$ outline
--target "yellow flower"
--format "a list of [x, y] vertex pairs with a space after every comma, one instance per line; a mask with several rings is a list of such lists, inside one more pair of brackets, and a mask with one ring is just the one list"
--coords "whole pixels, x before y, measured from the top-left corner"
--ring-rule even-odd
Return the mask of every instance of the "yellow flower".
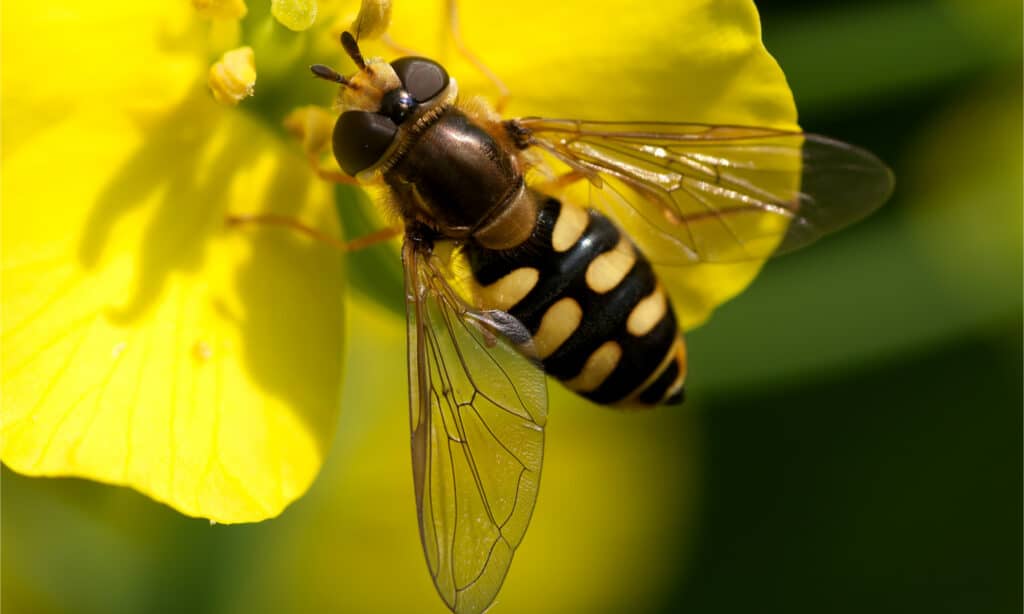
[[[294, 216], [331, 234], [340, 234], [336, 205], [353, 206], [355, 191], [317, 181], [282, 124], [287, 113], [303, 104], [328, 102], [333, 92], [307, 74], [311, 61], [344, 65], [333, 34], [352, 22], [357, 3], [273, 2], [217, 3], [143, 2], [112, 7], [82, 0], [57, 0], [41, 10], [26, 2], [5, 5], [3, 98], [2, 359], [3, 397], [0, 413], [0, 456], [7, 467], [31, 475], [73, 475], [130, 486], [185, 513], [224, 522], [254, 521], [276, 515], [310, 486], [331, 444], [341, 391], [346, 272], [341, 258], [324, 247], [276, 230], [243, 231], [225, 227], [226, 215], [268, 212]], [[639, 4], [622, 0], [565, 1], [524, 0], [499, 10], [486, 1], [461, 3], [464, 38], [513, 91], [508, 115], [574, 116], [597, 119], [651, 119], [795, 127], [795, 108], [783, 75], [761, 44], [757, 14], [750, 0], [701, 0]], [[445, 43], [442, 2], [408, 2], [395, 6], [390, 33], [400, 43], [438, 58], [459, 78], [463, 92], [492, 95], [491, 85]], [[753, 279], [758, 263], [734, 266], [697, 266], [679, 274], [684, 322], [694, 326]], [[227, 50], [250, 46], [259, 88], [233, 108], [216, 103], [207, 86], [210, 69]], [[393, 338], [400, 329], [398, 312], [364, 308], [374, 319], [357, 327], [356, 338]], [[366, 394], [376, 402], [345, 411], [405, 413], [404, 385]], [[398, 284], [380, 293], [353, 297], [363, 305], [397, 300]], [[196, 8], [238, 15], [243, 21], [211, 21]], [[298, 35], [276, 23], [284, 13], [296, 18], [288, 27], [313, 26]], [[404, 382], [404, 364], [393, 364], [386, 379]], [[383, 47], [367, 44], [367, 53], [389, 55]]]

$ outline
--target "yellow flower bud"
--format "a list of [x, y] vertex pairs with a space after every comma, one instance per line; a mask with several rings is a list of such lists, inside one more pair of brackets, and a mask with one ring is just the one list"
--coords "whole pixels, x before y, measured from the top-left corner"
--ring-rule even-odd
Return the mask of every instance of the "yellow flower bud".
[[256, 78], [256, 72], [254, 62], [254, 53], [251, 47], [245, 46], [224, 53], [220, 60], [209, 69], [208, 84], [216, 100], [223, 104], [236, 105], [243, 99], [253, 95]]

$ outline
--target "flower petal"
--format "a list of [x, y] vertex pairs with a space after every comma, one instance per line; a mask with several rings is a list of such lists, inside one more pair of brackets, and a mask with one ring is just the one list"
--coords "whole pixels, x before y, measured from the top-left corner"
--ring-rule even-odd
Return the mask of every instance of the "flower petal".
[[[639, 3], [622, 0], [567, 1], [523, 0], [502, 8], [481, 0], [459, 2], [462, 34], [468, 46], [511, 87], [510, 115], [567, 115], [584, 119], [655, 120], [762, 125], [783, 128], [795, 128], [795, 106], [783, 73], [762, 44], [758, 14], [751, 0], [691, 0], [673, 3]], [[454, 50], [441, 1], [428, 1], [396, 5], [390, 31], [395, 41], [426, 53], [438, 54], [469, 93], [493, 95], [488, 82]]]
[[185, 95], [207, 63], [200, 52], [205, 44], [194, 11], [187, 3], [160, 1], [119, 4], [114, 10], [107, 4], [78, 0], [48, 2], [44, 10], [34, 3], [12, 3], [4, 5], [3, 70], [3, 138], [5, 155], [9, 155], [24, 141], [79, 107], [90, 106], [143, 114], [158, 109], [164, 109]]
[[[5, 56], [4, 91], [3, 358], [4, 402], [0, 418], [0, 457], [14, 469], [33, 474], [79, 475], [134, 487], [185, 512], [226, 522], [259, 519], [275, 514], [309, 485], [321, 462], [335, 416], [340, 362], [340, 293], [331, 291], [343, 282], [338, 259], [285, 233], [224, 231], [224, 215], [272, 211], [303, 216], [322, 228], [333, 223], [328, 189], [309, 183], [306, 166], [254, 121], [216, 107], [201, 88], [203, 37], [170, 3], [134, 6], [104, 14], [94, 3], [67, 1], [58, 12], [5, 7]], [[644, 118], [787, 125], [796, 119], [782, 74], [760, 44], [756, 13], [748, 0], [692, 1], [674, 9], [605, 1], [544, 6], [532, 0], [519, 7], [532, 21], [513, 20], [483, 3], [462, 3], [466, 42], [512, 86], [514, 111], [618, 119]], [[695, 298], [711, 297], [709, 305], [683, 317], [691, 323], [746, 284], [758, 268], [755, 262], [736, 273], [687, 268]], [[440, 3], [408, 4], [395, 11], [412, 37], [395, 28], [395, 38], [429, 52], [443, 21]], [[461, 59], [452, 65], [466, 92], [489, 92], [489, 85]], [[429, 10], [438, 28], [432, 31], [421, 17]], [[67, 39], [77, 40], [74, 55], [60, 45]]]
[[[797, 128], [795, 103], [780, 67], [763, 46], [757, 10], [751, 0], [692, 0], [674, 3], [638, 3], [622, 0], [566, 1], [524, 0], [499, 11], [490, 2], [466, 1], [459, 3], [463, 37], [468, 45], [511, 89], [509, 115], [541, 115], [587, 119], [679, 121]], [[716, 306], [740, 293], [760, 271], [763, 261], [726, 265], [703, 265], [659, 271], [670, 287], [684, 327], [691, 328], [703, 322]], [[496, 89], [453, 49], [441, 2], [404, 3], [395, 8], [391, 31], [398, 43], [439, 55], [459, 81], [464, 93], [493, 95]], [[642, 247], [644, 227], [626, 227]], [[441, 48], [439, 40], [449, 41]]]
[[68, 115], [3, 159], [3, 395], [0, 456], [13, 470], [35, 475], [76, 475], [131, 486], [190, 515], [205, 516], [221, 522], [252, 521], [272, 516], [305, 491], [321, 465], [336, 417], [341, 361], [341, 260], [329, 250], [282, 231], [226, 229], [225, 215], [270, 212], [297, 216], [337, 234], [330, 190], [310, 182], [307, 164], [256, 121], [217, 106], [199, 86], [179, 106], [141, 126], [122, 114], [93, 108]]
[[192, 5], [202, 16], [214, 19], [228, 19], [235, 20], [243, 18], [248, 12], [247, 7], [244, 0], [192, 0]]

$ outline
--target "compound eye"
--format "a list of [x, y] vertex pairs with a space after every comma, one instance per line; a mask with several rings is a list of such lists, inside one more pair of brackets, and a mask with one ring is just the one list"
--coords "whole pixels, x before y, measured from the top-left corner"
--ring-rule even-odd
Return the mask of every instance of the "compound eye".
[[431, 60], [419, 57], [405, 57], [392, 62], [392, 66], [404, 87], [416, 101], [421, 103], [430, 100], [446, 88], [449, 82], [449, 76], [442, 66]]
[[354, 176], [361, 171], [372, 166], [379, 161], [394, 139], [398, 129], [396, 125], [390, 118], [374, 113], [356, 110], [344, 112], [338, 119], [335, 125], [333, 135], [333, 151], [340, 167], [348, 174]]

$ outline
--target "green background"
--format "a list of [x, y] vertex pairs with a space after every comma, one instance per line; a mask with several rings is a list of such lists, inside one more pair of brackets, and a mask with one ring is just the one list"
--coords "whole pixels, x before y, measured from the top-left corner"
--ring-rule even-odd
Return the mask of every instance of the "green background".
[[[790, 1], [761, 2], [765, 41], [791, 80], [804, 128], [865, 146], [892, 164], [898, 180], [891, 204], [860, 225], [805, 251], [772, 262], [752, 287], [688, 337], [692, 371], [686, 407], [662, 412], [656, 424], [577, 404], [551, 413], [548, 466], [535, 521], [495, 613], [544, 604], [550, 611], [747, 612], [1021, 612], [1022, 219], [1021, 8], [1014, 1]], [[381, 503], [354, 485], [382, 484], [387, 493], [410, 490], [406, 452], [403, 414], [380, 427], [367, 416], [397, 408], [373, 406], [371, 365], [350, 358], [346, 408], [328, 464], [309, 494], [275, 521], [223, 528], [181, 516], [130, 491], [76, 480], [36, 480], [2, 472], [3, 612], [444, 611], [432, 600], [425, 568], [389, 560], [418, 558], [410, 492], [394, 504], [407, 523], [394, 535], [372, 520]], [[620, 516], [577, 539], [607, 540], [623, 571], [587, 579], [587, 560], [577, 561], [557, 540], [590, 512], [544, 502], [592, 501], [608, 458], [594, 480], [548, 493], [545, 489], [573, 482], [565, 460], [566, 424], [591, 424], [596, 439], [638, 455], [652, 436], [648, 467], [665, 466], [665, 475], [617, 476], [608, 483], [636, 483]], [[646, 522], [643, 506], [663, 508], [669, 516], [657, 538], [630, 540], [629, 524]], [[366, 272], [385, 252], [352, 258], [354, 291], [370, 285]], [[381, 586], [345, 585], [345, 569], [373, 566]], [[560, 587], [557, 567], [543, 567], [558, 549], [574, 566]], [[582, 597], [599, 588], [605, 595], [599, 605]], [[401, 376], [401, 348], [397, 360], [387, 380]], [[636, 587], [641, 573], [658, 579]], [[365, 443], [382, 432], [387, 444]], [[350, 351], [361, 350], [355, 332]]]

